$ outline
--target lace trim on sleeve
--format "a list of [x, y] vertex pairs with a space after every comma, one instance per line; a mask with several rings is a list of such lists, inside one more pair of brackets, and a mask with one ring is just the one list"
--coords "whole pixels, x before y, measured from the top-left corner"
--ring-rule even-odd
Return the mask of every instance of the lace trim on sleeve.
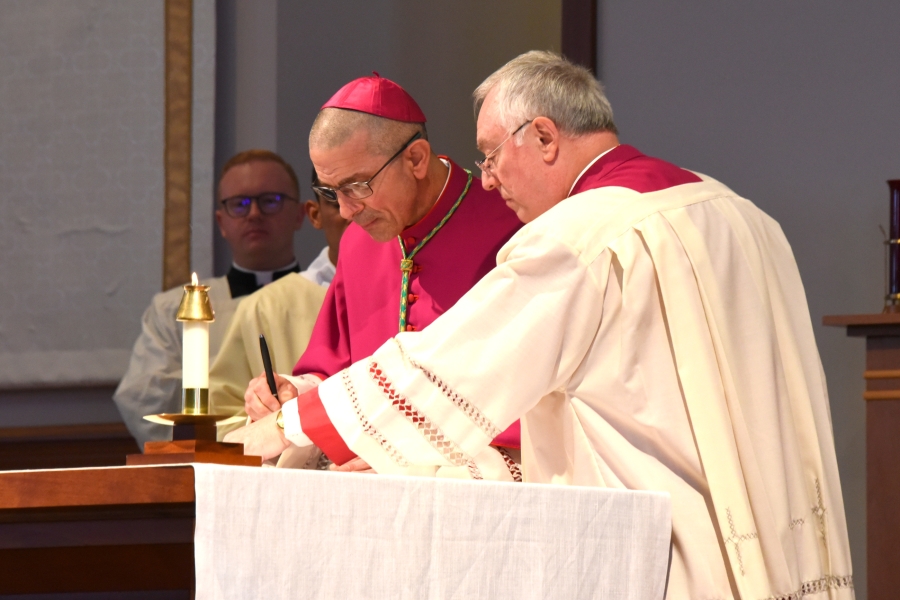
[[522, 482], [523, 478], [520, 465], [513, 459], [505, 448], [501, 447], [496, 447], [497, 450], [504, 460], [514, 482]]
[[466, 465], [470, 474], [470, 477], [474, 480], [483, 480], [483, 476], [480, 470], [476, 464], [474, 460], [468, 460]]
[[466, 414], [473, 423], [477, 426], [489, 437], [493, 440], [503, 432], [495, 425], [473, 404], [461, 396], [435, 374], [408, 355], [398, 339], [392, 338], [404, 359], [408, 361], [413, 367], [421, 371], [432, 384], [439, 388], [445, 397]]
[[429, 444], [442, 455], [454, 466], [465, 466], [468, 459], [453, 441], [447, 438], [441, 429], [424, 414], [411, 404], [409, 400], [398, 392], [379, 366], [375, 361], [370, 361], [368, 371], [371, 378], [390, 402], [391, 406], [412, 423]]
[[351, 402], [353, 410], [363, 431], [374, 439], [382, 448], [385, 453], [397, 464], [404, 467], [410, 465], [397, 450], [392, 445], [367, 419], [363, 414], [357, 398], [356, 392], [347, 369], [341, 371], [341, 377], [344, 387]]
[[826, 575], [816, 580], [803, 582], [800, 589], [790, 593], [771, 596], [764, 600], [801, 600], [807, 596], [816, 595], [831, 590], [846, 588], [853, 588], [853, 580], [851, 575], [838, 576], [830, 575]]

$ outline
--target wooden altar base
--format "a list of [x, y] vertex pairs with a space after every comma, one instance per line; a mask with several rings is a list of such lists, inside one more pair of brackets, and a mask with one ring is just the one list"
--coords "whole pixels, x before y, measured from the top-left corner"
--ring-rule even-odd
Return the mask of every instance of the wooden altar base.
[[243, 466], [261, 466], [262, 458], [258, 456], [249, 456], [243, 454], [243, 444], [216, 442], [216, 441], [191, 439], [191, 440], [155, 441], [145, 442], [144, 454], [131, 454], [126, 457], [126, 465], [130, 466], [141, 465], [155, 465], [199, 462]]

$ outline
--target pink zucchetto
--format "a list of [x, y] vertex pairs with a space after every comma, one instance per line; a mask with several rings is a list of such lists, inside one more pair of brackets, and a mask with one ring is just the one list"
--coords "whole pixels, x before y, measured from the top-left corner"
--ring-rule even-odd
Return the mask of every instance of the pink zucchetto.
[[381, 77], [377, 72], [373, 72], [373, 76], [363, 77], [350, 82], [341, 88], [322, 108], [337, 108], [358, 111], [398, 121], [416, 123], [425, 123], [426, 119], [424, 114], [413, 98], [400, 86], [391, 80]]

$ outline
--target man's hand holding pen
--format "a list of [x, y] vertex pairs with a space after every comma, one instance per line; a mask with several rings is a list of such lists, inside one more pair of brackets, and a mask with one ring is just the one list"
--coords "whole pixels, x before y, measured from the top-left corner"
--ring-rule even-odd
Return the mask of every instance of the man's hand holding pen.
[[257, 421], [279, 410], [283, 403], [298, 396], [298, 390], [291, 382], [278, 374], [274, 374], [277, 391], [277, 396], [270, 391], [265, 372], [250, 381], [249, 385], [245, 393], [245, 410], [252, 421]]

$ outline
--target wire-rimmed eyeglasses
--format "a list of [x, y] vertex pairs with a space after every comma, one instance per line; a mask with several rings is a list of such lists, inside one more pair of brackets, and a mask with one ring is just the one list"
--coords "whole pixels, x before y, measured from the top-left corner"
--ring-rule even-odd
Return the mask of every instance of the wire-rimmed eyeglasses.
[[285, 201], [297, 201], [296, 199], [284, 194], [271, 192], [267, 192], [255, 196], [241, 195], [223, 199], [220, 203], [228, 215], [234, 218], [241, 218], [245, 217], [250, 213], [252, 203], [255, 201], [259, 209], [262, 214], [269, 215], [277, 213], [281, 211]]
[[313, 191], [323, 198], [331, 202], [337, 202], [339, 192], [349, 199], [360, 200], [368, 197], [372, 195], [373, 191], [370, 184], [375, 177], [381, 172], [405, 150], [411, 144], [422, 136], [422, 132], [416, 132], [408, 141], [375, 172], [367, 181], [347, 183], [335, 188], [317, 185], [312, 186]]
[[494, 166], [496, 155], [505, 143], [521, 130], [534, 120], [530, 119], [518, 127], [511, 133], [496, 147], [490, 152], [486, 154], [484, 159], [475, 161], [475, 165], [484, 173], [492, 175], [492, 170]]

